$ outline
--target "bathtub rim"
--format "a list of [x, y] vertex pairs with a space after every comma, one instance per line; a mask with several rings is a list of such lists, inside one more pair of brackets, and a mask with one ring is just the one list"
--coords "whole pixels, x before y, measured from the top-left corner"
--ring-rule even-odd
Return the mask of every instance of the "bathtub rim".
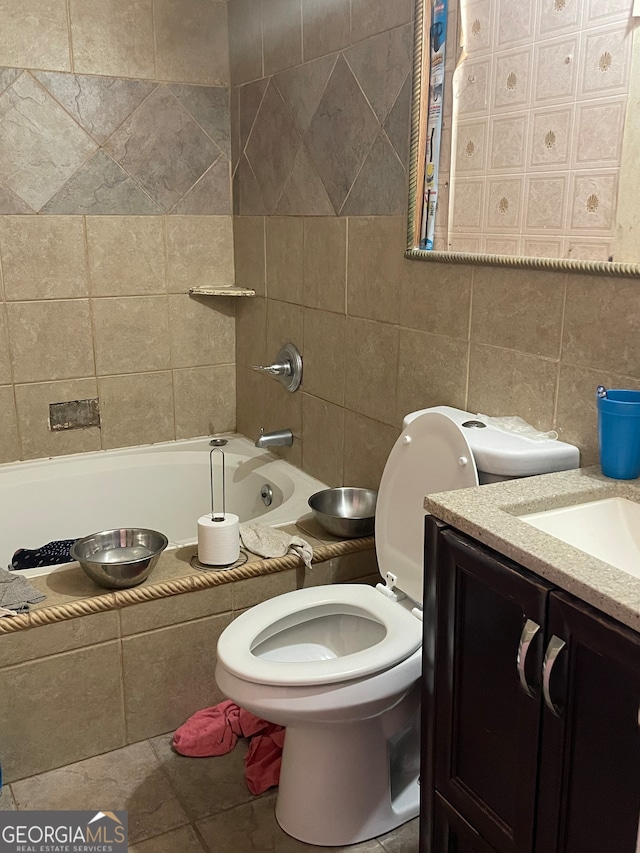
[[[223, 438], [229, 443], [222, 449], [227, 453], [227, 471], [237, 462], [247, 463], [255, 474], [262, 473], [267, 482], [282, 493], [284, 498], [281, 503], [250, 519], [275, 527], [292, 524], [307, 511], [306, 501], [300, 494], [309, 495], [327, 485], [287, 460], [264, 448], [256, 448], [252, 440], [239, 432], [225, 432], [217, 434], [124, 447], [0, 463], [0, 483], [5, 472], [9, 481], [3, 484], [5, 488], [44, 481], [56, 476], [60, 468], [70, 465], [73, 476], [89, 473], [99, 476], [102, 471], [135, 466], [136, 460], [146, 458], [148, 462], [157, 455], [166, 455], [167, 459], [178, 454], [195, 454], [189, 465], [196, 461], [195, 455], [207, 450], [212, 439]], [[46, 575], [69, 570], [76, 562], [22, 570], [21, 575], [30, 580]], [[159, 525], [144, 525], [167, 532], [169, 541], [168, 550], [175, 550], [195, 544], [195, 517], [193, 534], [186, 537], [172, 536]], [[32, 548], [38, 546], [20, 541], [19, 546]], [[62, 539], [71, 537], [53, 535], [48, 539]], [[124, 460], [124, 464], [118, 464], [118, 460]]]
[[[251, 554], [247, 563], [236, 568], [209, 572], [199, 571], [156, 582], [147, 582], [135, 587], [119, 590], [96, 589], [96, 594], [57, 604], [38, 603], [27, 612], [11, 617], [0, 617], [0, 635], [13, 633], [34, 627], [58, 623], [88, 615], [115, 610], [141, 603], [207, 589], [225, 584], [304, 567], [302, 559], [294, 554], [267, 559]], [[265, 463], [285, 463], [304, 479], [318, 480], [287, 460], [265, 449], [256, 448], [250, 438], [238, 432], [226, 432], [218, 434], [125, 447], [1, 463], [0, 470], [30, 467], [38, 464], [61, 463], [68, 461], [85, 461], [89, 458], [105, 458], [105, 454], [130, 456], [137, 453], [170, 452], [178, 447], [194, 446], [198, 443], [216, 438], [238, 439], [251, 458], [266, 457]], [[374, 549], [374, 536], [340, 541], [318, 529], [317, 536], [297, 528], [290, 531], [310, 538], [313, 549], [312, 564], [318, 564], [338, 557]], [[195, 554], [197, 545], [179, 545], [166, 550], [160, 557], [159, 565], [178, 550], [191, 548]], [[70, 563], [56, 568], [60, 571], [82, 571], [78, 563]], [[272, 526], [294, 528], [296, 520], [287, 520]], [[40, 577], [31, 577], [30, 582], [37, 586]]]
[[[283, 557], [266, 559], [257, 557], [237, 568], [210, 572], [201, 572], [121, 590], [106, 590], [102, 593], [64, 603], [36, 606], [27, 612], [13, 617], [0, 617], [0, 636], [40, 626], [49, 625], [85, 616], [119, 609], [141, 603], [207, 589], [225, 584], [304, 567], [304, 561], [294, 553]], [[319, 540], [320, 544], [313, 546], [312, 564], [316, 564], [346, 555], [373, 550], [375, 546], [374, 536], [363, 538], [329, 542]], [[68, 571], [81, 570], [79, 566], [70, 564]]]

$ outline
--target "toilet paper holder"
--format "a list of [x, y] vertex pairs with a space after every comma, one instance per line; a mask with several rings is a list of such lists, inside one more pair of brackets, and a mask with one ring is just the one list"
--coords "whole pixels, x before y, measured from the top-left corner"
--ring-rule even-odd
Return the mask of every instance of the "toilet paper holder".
[[[216, 446], [211, 449], [209, 456], [210, 481], [211, 516], [211, 520], [221, 522], [225, 520], [226, 516], [226, 491], [225, 468], [225, 456], [224, 452], [220, 446]], [[222, 458], [222, 516], [216, 516], [215, 509], [214, 484], [213, 467], [213, 453], [218, 452]]]
[[[198, 519], [198, 537], [197, 556], [192, 564], [195, 568], [207, 570], [221, 570], [232, 566], [239, 560], [240, 550], [239, 517], [232, 513], [226, 514], [226, 496], [225, 463], [224, 452], [218, 447], [212, 447], [209, 456], [211, 504], [210, 512]], [[214, 485], [213, 464], [213, 452], [221, 453], [222, 459], [222, 515], [216, 512], [216, 498]]]

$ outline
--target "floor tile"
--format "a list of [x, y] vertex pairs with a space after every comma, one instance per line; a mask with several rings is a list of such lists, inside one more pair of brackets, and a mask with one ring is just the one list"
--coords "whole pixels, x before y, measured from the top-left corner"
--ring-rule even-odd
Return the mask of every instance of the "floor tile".
[[378, 840], [386, 853], [418, 853], [419, 837], [419, 817], [378, 838]]
[[[287, 835], [278, 825], [275, 818], [276, 793], [264, 796], [244, 805], [231, 809], [199, 822], [197, 827], [210, 853], [265, 853], [323, 853], [327, 848], [300, 842]], [[342, 848], [330, 848], [335, 853], [345, 850], [351, 853], [384, 853], [384, 848], [375, 840]]]
[[173, 791], [149, 743], [142, 742], [13, 783], [12, 788], [18, 809], [38, 809], [59, 810], [74, 809], [127, 810], [129, 818], [129, 840], [133, 843], [142, 841], [188, 823], [188, 819]]
[[16, 810], [16, 806], [11, 789], [8, 785], [6, 785], [0, 789], [0, 811]]
[[129, 853], [206, 853], [195, 832], [191, 826], [187, 826], [144, 841], [129, 847]]
[[243, 739], [239, 740], [232, 752], [221, 756], [197, 758], [185, 757], [174, 752], [171, 747], [172, 734], [152, 738], [150, 742], [160, 762], [183, 806], [192, 821], [198, 820], [252, 800], [253, 796], [247, 788], [244, 773], [244, 757], [247, 751], [247, 742]]
[[[245, 785], [243, 761], [248, 745], [241, 738], [232, 752], [224, 756], [197, 759], [180, 756], [172, 750], [170, 733], [8, 785], [0, 790], [0, 810], [31, 809], [126, 809], [129, 814], [129, 853], [266, 853], [323, 853], [327, 848], [303, 843], [287, 835], [279, 826], [275, 818], [276, 790], [254, 798]], [[336, 853], [418, 853], [418, 818], [380, 837], [350, 846], [330, 848]]]

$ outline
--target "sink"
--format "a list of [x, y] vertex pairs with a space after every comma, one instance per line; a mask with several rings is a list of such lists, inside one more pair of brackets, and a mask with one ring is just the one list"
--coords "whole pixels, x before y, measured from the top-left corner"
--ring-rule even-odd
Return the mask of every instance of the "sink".
[[581, 504], [526, 514], [517, 516], [523, 521], [623, 571], [640, 578], [640, 504], [624, 498], [608, 498]]

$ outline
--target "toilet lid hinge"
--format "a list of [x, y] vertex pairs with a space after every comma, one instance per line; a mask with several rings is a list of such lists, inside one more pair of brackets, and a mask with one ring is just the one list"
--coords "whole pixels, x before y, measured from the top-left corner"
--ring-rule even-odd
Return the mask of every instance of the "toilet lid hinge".
[[399, 601], [406, 597], [405, 594], [400, 591], [394, 591], [398, 580], [397, 576], [390, 572], [385, 572], [385, 585], [379, 584], [376, 585], [376, 589], [393, 601]]

